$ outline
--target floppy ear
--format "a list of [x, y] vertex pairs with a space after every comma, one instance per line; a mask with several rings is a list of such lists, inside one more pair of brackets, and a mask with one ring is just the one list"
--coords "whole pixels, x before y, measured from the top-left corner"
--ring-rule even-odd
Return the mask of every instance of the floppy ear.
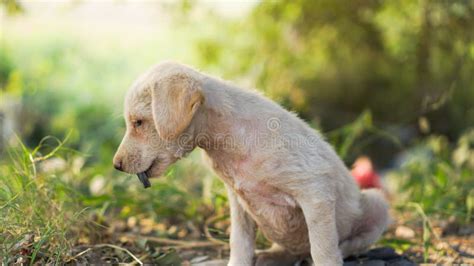
[[172, 140], [178, 137], [189, 125], [196, 111], [197, 111], [203, 100], [203, 96], [199, 84], [193, 78], [183, 74], [174, 74], [174, 75], [163, 78], [152, 88], [152, 108], [154, 123], [160, 137], [166, 140]]

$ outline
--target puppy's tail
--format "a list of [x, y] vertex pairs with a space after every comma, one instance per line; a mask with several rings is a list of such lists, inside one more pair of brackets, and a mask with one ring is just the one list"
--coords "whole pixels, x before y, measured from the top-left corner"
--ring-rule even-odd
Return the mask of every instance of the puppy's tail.
[[358, 254], [365, 251], [380, 237], [387, 227], [390, 222], [390, 218], [388, 212], [389, 206], [382, 192], [377, 189], [368, 189], [362, 191], [361, 200], [361, 206], [363, 214], [354, 226], [352, 236], [340, 244], [340, 247], [343, 257]]

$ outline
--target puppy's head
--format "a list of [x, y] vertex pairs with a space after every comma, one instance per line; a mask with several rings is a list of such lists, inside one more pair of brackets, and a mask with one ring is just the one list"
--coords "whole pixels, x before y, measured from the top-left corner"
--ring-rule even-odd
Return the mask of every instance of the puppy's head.
[[155, 67], [137, 80], [128, 91], [125, 99], [124, 116], [126, 123], [126, 133], [113, 159], [115, 169], [134, 174], [138, 174], [145, 187], [149, 186], [147, 178], [161, 175], [169, 165], [173, 163], [195, 147], [193, 140], [194, 128], [191, 123], [203, 101], [203, 96], [199, 83], [189, 68], [173, 63], [165, 63]]

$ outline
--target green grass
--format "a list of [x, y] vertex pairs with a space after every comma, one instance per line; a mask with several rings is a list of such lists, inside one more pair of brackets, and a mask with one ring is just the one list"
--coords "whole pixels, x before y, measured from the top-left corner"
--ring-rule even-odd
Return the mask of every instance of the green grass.
[[[71, 247], [72, 242], [70, 232], [72, 227], [77, 224], [83, 211], [73, 195], [76, 193], [59, 175], [42, 173], [38, 168], [40, 163], [55, 155], [59, 150], [62, 144], [48, 154], [41, 156], [38, 149], [30, 150], [20, 143], [20, 148], [10, 150], [10, 162], [0, 165], [0, 219], [2, 226], [0, 235], [1, 249], [1, 256], [6, 264], [13, 263], [11, 253], [19, 253], [18, 249], [30, 250], [25, 254], [30, 256], [32, 261], [40, 255], [55, 258], [62, 258]], [[19, 246], [22, 242], [24, 247]]]
[[[103, 222], [116, 219], [125, 221], [130, 217], [144, 217], [153, 219], [155, 222], [180, 224], [193, 223], [198, 226], [204, 223], [204, 219], [219, 210], [223, 213], [226, 202], [223, 187], [206, 168], [201, 166], [199, 152], [194, 152], [191, 156], [171, 168], [161, 180], [153, 180], [153, 186], [145, 192], [135, 176], [116, 174], [109, 165], [82, 165], [83, 158], [81, 154], [65, 147], [64, 142], [48, 137], [36, 149], [29, 149], [19, 141], [17, 147], [9, 149], [9, 159], [0, 161], [0, 221], [2, 225], [0, 235], [0, 255], [4, 263], [13, 263], [22, 254], [31, 261], [52, 262], [61, 262], [72, 256], [70, 252], [80, 236], [92, 239]], [[206, 198], [203, 193], [203, 177], [210, 179], [210, 198]], [[56, 168], [48, 167], [48, 163], [57, 163]], [[208, 208], [209, 204], [217, 204], [216, 209]], [[166, 233], [162, 233], [167, 237], [177, 237]]]
[[469, 223], [473, 221], [474, 199], [474, 163], [473, 159], [474, 151], [474, 130], [470, 129], [461, 137], [455, 145], [450, 144], [444, 136], [431, 136], [421, 141], [416, 145], [407, 151], [407, 159], [400, 169], [391, 173], [388, 177], [397, 193], [397, 204], [403, 207], [409, 202], [414, 202], [418, 204], [426, 214], [439, 218], [446, 219], [452, 216], [457, 218], [459, 222]]

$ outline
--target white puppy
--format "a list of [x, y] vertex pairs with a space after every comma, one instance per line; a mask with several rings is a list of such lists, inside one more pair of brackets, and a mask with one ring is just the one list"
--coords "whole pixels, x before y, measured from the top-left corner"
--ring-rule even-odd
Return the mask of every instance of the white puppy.
[[255, 261], [255, 231], [257, 225], [265, 236], [274, 243], [274, 247], [258, 256], [258, 263], [265, 263], [265, 259], [278, 258], [279, 263], [293, 262], [299, 258], [310, 255], [316, 265], [342, 265], [342, 258], [365, 250], [381, 236], [388, 223], [388, 206], [380, 192], [374, 190], [360, 191], [344, 164], [331, 147], [318, 133], [296, 116], [270, 100], [253, 91], [242, 89], [219, 79], [204, 74], [181, 64], [166, 62], [155, 66], [136, 81], [127, 94], [125, 101], [125, 116], [127, 131], [114, 159], [116, 169], [139, 175], [141, 181], [148, 187], [148, 177], [161, 175], [167, 167], [197, 147], [204, 149], [209, 157], [215, 170], [227, 187], [231, 212], [230, 258], [229, 265], [252, 265]]

